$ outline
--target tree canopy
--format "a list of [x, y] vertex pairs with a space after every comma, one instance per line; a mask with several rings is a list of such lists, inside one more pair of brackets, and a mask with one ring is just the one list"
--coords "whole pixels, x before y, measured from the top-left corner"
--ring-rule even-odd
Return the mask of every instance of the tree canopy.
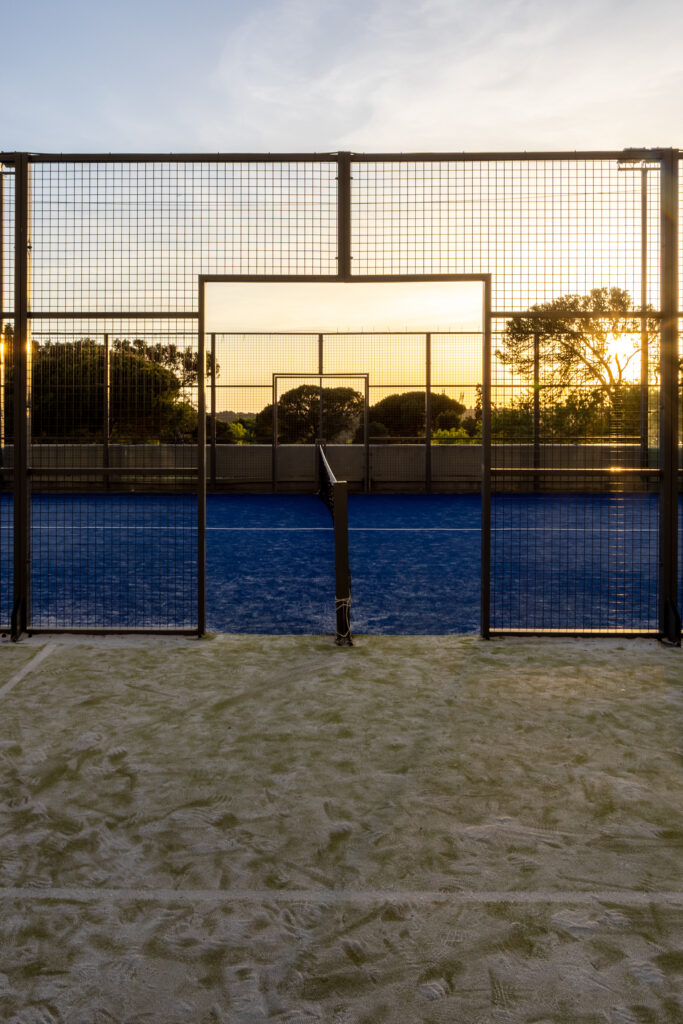
[[[363, 411], [364, 399], [362, 394], [350, 387], [321, 387], [313, 384], [303, 384], [284, 393], [278, 400], [278, 438], [283, 443], [313, 443], [320, 435], [322, 422], [322, 434], [328, 442], [339, 441], [356, 429]], [[256, 440], [261, 443], [271, 443], [273, 426], [273, 407], [271, 403], [256, 415]], [[322, 401], [322, 419], [321, 414], [321, 397]]]
[[[197, 411], [182, 391], [198, 379], [196, 353], [187, 358], [173, 346], [147, 346], [137, 339], [133, 342], [118, 340], [112, 343], [109, 360], [109, 438], [115, 442], [140, 443], [149, 441], [176, 442], [193, 440], [197, 429]], [[100, 342], [86, 337], [75, 341], [34, 343], [32, 347], [31, 372], [31, 413], [32, 435], [35, 440], [98, 442], [103, 438], [105, 410], [105, 348]], [[12, 377], [11, 362], [8, 368], [8, 385]]]
[[[538, 339], [538, 380], [541, 429], [544, 436], [597, 437], [613, 434], [636, 436], [640, 433], [640, 385], [638, 381], [642, 322], [628, 292], [617, 287], [592, 289], [587, 295], [567, 294], [546, 303], [533, 305], [527, 312], [508, 320], [495, 356], [522, 384], [514, 401], [505, 408], [492, 409], [492, 430], [494, 437], [531, 436], [535, 377], [534, 336]], [[658, 332], [658, 322], [654, 314], [647, 317], [645, 327], [650, 334]]]
[[[426, 396], [424, 390], [390, 394], [369, 408], [370, 436], [416, 437], [425, 435], [425, 420]], [[432, 392], [431, 399], [432, 425], [449, 429], [457, 428], [460, 424], [465, 408], [463, 404], [445, 395]]]
[[[526, 314], [521, 314], [507, 321], [500, 348], [495, 352], [499, 361], [528, 383], [533, 382], [534, 366], [533, 338], [538, 335], [542, 379], [545, 384], [565, 388], [592, 385], [603, 390], [609, 400], [613, 388], [628, 382], [627, 370], [640, 351], [641, 320], [627, 291], [614, 287], [592, 289], [587, 295], [567, 294], [546, 303], [533, 305]], [[652, 316], [647, 319], [647, 330], [654, 333], [658, 328], [658, 321]], [[625, 348], [613, 345], [616, 334], [629, 342]]]

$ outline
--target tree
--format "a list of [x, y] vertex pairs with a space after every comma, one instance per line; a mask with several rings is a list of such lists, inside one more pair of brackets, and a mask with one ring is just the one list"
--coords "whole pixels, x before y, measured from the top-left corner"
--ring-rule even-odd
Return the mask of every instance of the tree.
[[[639, 385], [633, 382], [632, 363], [640, 354], [641, 321], [627, 291], [615, 287], [592, 289], [588, 295], [568, 294], [546, 303], [531, 306], [528, 312], [507, 321], [500, 348], [495, 352], [499, 362], [510, 370], [529, 390], [520, 393], [517, 404], [530, 410], [535, 374], [534, 335], [538, 338], [539, 378], [543, 408], [544, 432], [568, 435], [604, 433], [606, 417], [612, 430], [632, 434], [639, 433], [638, 408]], [[649, 333], [659, 330], [655, 316], [648, 316], [646, 324]], [[617, 337], [627, 342], [627, 347], [614, 345]]]
[[[414, 437], [425, 436], [425, 411], [426, 395], [422, 390], [388, 395], [370, 408], [369, 417], [373, 425], [380, 424], [385, 428], [384, 434], [396, 437]], [[460, 424], [460, 418], [465, 409], [463, 404], [442, 394], [431, 393], [431, 411], [433, 423], [440, 427], [457, 428]]]
[[[147, 360], [170, 370], [178, 380], [180, 388], [186, 388], [196, 385], [198, 377], [198, 352], [192, 348], [180, 348], [176, 345], [169, 343], [146, 344], [141, 338], [132, 341], [115, 339], [111, 348], [113, 352], [129, 353], [143, 356]], [[206, 357], [206, 377], [210, 378], [212, 371], [212, 354], [207, 350]], [[220, 364], [216, 361], [216, 378], [220, 377]]]
[[[320, 402], [322, 396], [322, 430], [325, 438], [328, 442], [342, 439], [343, 435], [354, 430], [362, 414], [364, 403], [363, 395], [349, 387], [320, 387], [316, 385], [305, 384], [285, 392], [278, 401], [278, 439], [284, 443], [312, 443], [320, 436], [321, 414]], [[273, 409], [272, 404], [265, 407], [256, 417], [256, 439], [263, 444], [272, 441], [273, 419]]]
[[[598, 386], [609, 396], [613, 388], [627, 382], [626, 371], [640, 350], [641, 319], [637, 315], [628, 292], [618, 288], [595, 288], [587, 295], [570, 294], [559, 297], [549, 302], [531, 306], [529, 312], [507, 321], [501, 347], [495, 354], [502, 364], [509, 367], [526, 382], [533, 383], [534, 367], [533, 338], [538, 335], [543, 381], [559, 387]], [[631, 337], [630, 349], [620, 352], [613, 345], [614, 336]], [[648, 317], [647, 330], [655, 333], [659, 326], [655, 317]]]
[[[33, 343], [31, 370], [31, 413], [32, 435], [35, 440], [97, 442], [102, 440], [105, 424], [105, 351], [103, 345], [89, 337], [72, 342]], [[192, 440], [197, 434], [197, 412], [193, 405], [182, 396], [183, 378], [153, 352], [151, 359], [143, 342], [114, 341], [110, 354], [109, 377], [109, 438], [115, 442], [140, 443], [151, 441], [176, 442]]]

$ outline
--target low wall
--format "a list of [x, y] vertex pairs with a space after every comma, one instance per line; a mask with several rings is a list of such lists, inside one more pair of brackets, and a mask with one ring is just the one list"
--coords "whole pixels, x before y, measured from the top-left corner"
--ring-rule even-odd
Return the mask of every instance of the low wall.
[[[196, 467], [196, 448], [191, 445], [110, 445], [107, 453], [109, 472], [104, 474], [105, 452], [104, 445], [31, 445], [34, 490], [64, 487], [71, 489], [144, 489], [154, 485], [167, 488], [177, 485], [185, 472]], [[641, 450], [637, 444], [599, 445], [557, 445], [540, 445], [535, 487], [542, 490], [571, 490], [612, 489], [601, 474], [594, 475], [594, 487], [588, 484], [591, 474], [571, 476], [582, 470], [592, 471], [613, 468], [638, 469]], [[273, 453], [271, 445], [218, 445], [215, 450], [215, 476], [211, 450], [207, 445], [207, 481], [210, 489], [230, 491], [270, 490], [273, 477]], [[381, 444], [369, 446], [369, 476], [372, 491], [424, 491], [428, 456], [424, 444]], [[478, 491], [481, 483], [481, 445], [433, 445], [431, 449], [431, 478], [433, 491]], [[286, 491], [310, 491], [315, 483], [315, 448], [309, 445], [280, 445], [276, 453], [277, 488]], [[494, 475], [494, 484], [506, 489], [527, 490], [535, 486], [532, 474], [517, 474], [513, 471], [533, 468], [534, 450], [532, 445], [492, 445], [492, 467], [513, 472]], [[348, 481], [351, 489], [363, 489], [365, 478], [365, 448], [360, 445], [327, 445], [328, 458], [337, 477]], [[646, 489], [648, 480], [638, 474], [628, 474], [628, 489]], [[10, 446], [2, 448], [2, 467], [12, 470], [13, 450]], [[615, 474], [612, 480], [622, 489], [623, 476]], [[148, 477], [139, 471], [146, 469], [157, 471]], [[12, 473], [3, 473], [6, 488]], [[194, 474], [186, 473], [191, 486]]]

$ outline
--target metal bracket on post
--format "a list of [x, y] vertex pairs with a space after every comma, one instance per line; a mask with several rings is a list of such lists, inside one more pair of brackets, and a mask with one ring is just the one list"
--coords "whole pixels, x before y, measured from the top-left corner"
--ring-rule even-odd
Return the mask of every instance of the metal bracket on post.
[[678, 348], [678, 151], [671, 149], [660, 152], [661, 210], [661, 263], [660, 272], [661, 294], [660, 379], [660, 461], [659, 534], [659, 632], [662, 639], [678, 646], [681, 641], [681, 621], [678, 600]]

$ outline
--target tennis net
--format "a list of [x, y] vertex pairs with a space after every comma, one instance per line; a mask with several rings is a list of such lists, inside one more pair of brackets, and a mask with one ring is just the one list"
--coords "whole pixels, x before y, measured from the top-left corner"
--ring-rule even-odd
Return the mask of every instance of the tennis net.
[[336, 644], [352, 646], [350, 613], [351, 603], [351, 580], [349, 560], [348, 527], [348, 495], [347, 482], [337, 480], [327, 459], [324, 442], [316, 442], [317, 458], [318, 495], [330, 512], [334, 526], [335, 569]]

